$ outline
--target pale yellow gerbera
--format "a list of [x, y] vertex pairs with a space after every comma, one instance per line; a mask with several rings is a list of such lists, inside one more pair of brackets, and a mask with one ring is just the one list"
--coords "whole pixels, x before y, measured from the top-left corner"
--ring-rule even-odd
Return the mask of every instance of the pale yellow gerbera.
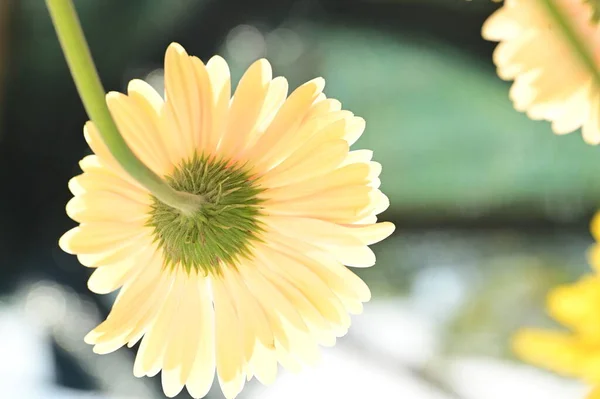
[[552, 129], [557, 134], [566, 134], [581, 128], [584, 140], [591, 144], [600, 144], [600, 83], [592, 68], [598, 69], [600, 65], [600, 27], [592, 18], [594, 10], [587, 0], [553, 0], [557, 8], [562, 11], [575, 36], [589, 56], [590, 63], [586, 63], [581, 55], [575, 48], [543, 0], [506, 0], [503, 6], [488, 19], [483, 26], [482, 33], [485, 39], [500, 42], [494, 53], [494, 59], [500, 78], [507, 80], [515, 80], [509, 93], [516, 109], [527, 114], [531, 119], [552, 121]]
[[85, 338], [100, 355], [141, 341], [134, 368], [135, 376], [153, 376], [162, 370], [162, 383], [166, 396], [175, 396], [185, 387], [195, 399], [205, 396], [213, 383], [215, 368], [225, 397], [234, 398], [253, 375], [266, 385], [274, 381], [279, 363], [292, 371], [319, 359], [318, 345], [331, 345], [350, 328], [350, 313], [358, 314], [371, 294], [364, 282], [343, 265], [369, 268], [376, 260], [368, 245], [381, 241], [394, 231], [393, 223], [376, 223], [377, 215], [389, 206], [388, 198], [379, 190], [381, 165], [372, 161], [371, 150], [348, 151], [365, 129], [365, 120], [341, 109], [340, 102], [323, 95], [324, 81], [318, 77], [288, 94], [288, 83], [283, 77], [272, 78], [270, 64], [260, 59], [248, 69], [231, 97], [229, 68], [223, 59], [215, 56], [205, 65], [175, 43], [167, 49], [165, 61], [165, 100], [144, 81], [134, 80], [128, 85], [128, 94], [109, 93], [106, 101], [123, 137], [136, 155], [157, 174], [164, 177], [175, 189], [201, 196], [204, 202], [199, 211], [189, 217], [163, 204], [127, 174], [108, 152], [92, 122], [85, 125], [84, 134], [95, 155], [85, 157], [80, 164], [84, 172], [68, 184], [75, 197], [67, 205], [67, 214], [81, 225], [67, 232], [60, 240], [61, 249], [76, 255], [82, 264], [96, 269], [89, 280], [90, 290], [102, 294], [121, 289], [108, 318]]

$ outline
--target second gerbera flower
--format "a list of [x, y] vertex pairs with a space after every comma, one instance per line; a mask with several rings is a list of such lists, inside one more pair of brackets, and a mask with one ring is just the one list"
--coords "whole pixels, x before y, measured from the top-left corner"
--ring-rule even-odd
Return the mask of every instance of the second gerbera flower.
[[342, 109], [338, 101], [324, 97], [322, 79], [311, 80], [287, 96], [287, 81], [280, 77], [272, 79], [270, 65], [264, 60], [257, 61], [244, 74], [231, 100], [229, 70], [224, 60], [215, 56], [205, 66], [198, 58], [188, 56], [182, 47], [174, 43], [168, 48], [165, 61], [165, 101], [146, 82], [132, 80], [127, 95], [111, 92], [107, 97], [109, 107], [122, 135], [137, 157], [160, 176], [164, 176], [175, 189], [202, 197], [203, 204], [198, 212], [187, 216], [165, 205], [125, 173], [106, 148], [92, 122], [85, 125], [85, 137], [95, 154], [80, 161], [84, 173], [69, 182], [74, 197], [67, 206], [68, 215], [81, 224], [61, 237], [60, 246], [89, 267], [96, 268], [89, 281], [90, 290], [101, 294], [121, 289], [108, 318], [85, 338], [97, 353], [107, 353], [142, 340], [133, 370], [136, 376], [161, 374], [165, 394], [175, 396], [185, 385], [194, 398], [204, 397], [210, 388], [216, 371], [224, 394], [234, 398], [253, 375], [267, 385], [275, 379], [278, 362], [291, 370], [316, 361], [319, 344], [330, 345], [350, 327], [349, 313], [359, 313], [371, 294], [366, 284], [344, 266], [369, 267], [376, 261], [368, 246], [389, 236], [395, 228], [390, 222], [376, 223], [377, 217], [390, 204], [379, 188], [380, 164], [371, 161], [370, 150], [348, 151], [364, 130], [365, 121]]
[[[506, 0], [503, 6], [485, 22], [482, 32], [485, 39], [501, 42], [493, 54], [500, 78], [515, 81], [509, 93], [516, 109], [526, 113], [531, 119], [551, 121], [554, 133], [565, 134], [581, 128], [584, 140], [591, 144], [600, 144], [600, 83], [597, 71], [600, 70], [600, 27], [592, 17], [594, 11], [589, 1], [581, 0]], [[566, 34], [565, 29], [550, 8], [559, 13], [564, 22], [572, 29], [572, 35]], [[573, 44], [574, 39], [581, 45], [578, 50]], [[582, 52], [588, 55], [583, 58]]]

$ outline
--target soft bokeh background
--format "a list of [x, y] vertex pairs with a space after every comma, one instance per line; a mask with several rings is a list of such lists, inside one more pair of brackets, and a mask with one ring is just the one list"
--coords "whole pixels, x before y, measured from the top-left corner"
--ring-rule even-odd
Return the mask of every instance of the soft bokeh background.
[[[351, 332], [334, 348], [324, 350], [322, 365], [299, 375], [282, 374], [274, 386], [265, 389], [253, 380], [240, 398], [383, 398], [430, 399], [581, 398], [585, 387], [523, 365], [511, 356], [508, 338], [521, 325], [553, 325], [543, 311], [544, 294], [555, 284], [572, 281], [587, 270], [585, 252], [592, 241], [587, 226], [600, 198], [600, 150], [585, 145], [578, 134], [555, 137], [546, 123], [534, 122], [513, 110], [508, 98], [508, 84], [495, 77], [491, 56], [494, 45], [480, 39], [480, 26], [497, 5], [485, 0], [117, 0], [75, 0], [106, 89], [123, 91], [130, 78], [144, 77], [160, 88], [162, 59], [167, 44], [174, 40], [205, 60], [217, 52], [229, 60], [236, 78], [253, 60], [265, 56], [273, 63], [275, 74], [288, 76], [292, 87], [319, 75], [327, 78], [326, 94], [340, 99], [346, 108], [367, 119], [367, 132], [354, 148], [373, 148], [376, 160], [383, 164], [382, 188], [391, 198], [391, 208], [382, 216], [398, 225], [395, 235], [375, 247], [379, 262], [374, 268], [357, 271], [372, 287], [373, 299], [361, 316], [354, 317]], [[161, 398], [159, 379], [135, 379], [131, 372], [135, 348], [97, 357], [81, 338], [108, 313], [113, 296], [92, 296], [85, 287], [89, 271], [57, 248], [58, 237], [75, 224], [66, 217], [67, 180], [79, 172], [77, 161], [88, 153], [81, 131], [86, 117], [73, 86], [42, 0], [0, 0], [0, 397], [8, 399], [109, 398]], [[215, 384], [210, 398], [223, 397]]]

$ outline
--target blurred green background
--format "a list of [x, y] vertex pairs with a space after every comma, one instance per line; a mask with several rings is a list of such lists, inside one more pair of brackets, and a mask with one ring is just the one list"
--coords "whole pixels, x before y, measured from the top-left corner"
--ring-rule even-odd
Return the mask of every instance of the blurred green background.
[[[268, 57], [276, 75], [287, 76], [292, 87], [319, 75], [327, 79], [326, 95], [340, 99], [345, 108], [367, 119], [367, 131], [354, 147], [374, 149], [375, 159], [383, 164], [382, 189], [390, 198], [391, 206], [382, 217], [396, 223], [397, 233], [374, 248], [379, 260], [375, 268], [357, 271], [372, 286], [374, 307], [389, 300], [434, 325], [440, 342], [433, 356], [411, 368], [415, 378], [431, 384], [448, 397], [463, 397], [444, 376], [444, 359], [460, 356], [481, 356], [512, 361], [508, 344], [509, 336], [521, 325], [553, 325], [543, 312], [544, 294], [557, 283], [572, 281], [588, 269], [584, 254], [592, 241], [587, 226], [600, 198], [599, 149], [585, 144], [578, 133], [555, 137], [546, 122], [533, 122], [514, 110], [508, 98], [509, 83], [498, 80], [490, 58], [495, 44], [480, 39], [480, 24], [500, 5], [484, 0], [276, 0], [75, 0], [105, 89], [123, 91], [131, 78], [145, 78], [160, 88], [163, 51], [170, 42], [179, 41], [189, 52], [206, 60], [215, 53], [226, 57], [236, 79], [255, 58]], [[77, 161], [88, 152], [81, 133], [86, 118], [69, 75], [42, 0], [0, 0], [0, 182], [0, 307], [21, 309], [42, 281], [66, 310], [72, 297], [104, 316], [113, 298], [90, 296], [85, 286], [89, 272], [57, 247], [58, 236], [75, 224], [64, 215], [68, 179], [79, 172]], [[159, 398], [159, 378], [143, 382], [149, 391], [135, 391], [133, 375], [120, 375], [122, 386], [111, 385], [93, 365], [101, 361], [85, 346], [77, 346], [85, 333], [80, 326], [61, 335], [52, 327], [48, 333], [55, 373], [49, 378], [56, 386]], [[65, 312], [64, 319], [76, 319], [72, 312]], [[131, 356], [116, 361], [130, 362]]]

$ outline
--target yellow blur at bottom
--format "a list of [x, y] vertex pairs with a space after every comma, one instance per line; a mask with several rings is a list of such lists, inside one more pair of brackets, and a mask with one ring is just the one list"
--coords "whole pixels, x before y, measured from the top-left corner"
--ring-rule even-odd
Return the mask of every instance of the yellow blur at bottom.
[[586, 399], [600, 399], [600, 386], [595, 388], [587, 395]]

